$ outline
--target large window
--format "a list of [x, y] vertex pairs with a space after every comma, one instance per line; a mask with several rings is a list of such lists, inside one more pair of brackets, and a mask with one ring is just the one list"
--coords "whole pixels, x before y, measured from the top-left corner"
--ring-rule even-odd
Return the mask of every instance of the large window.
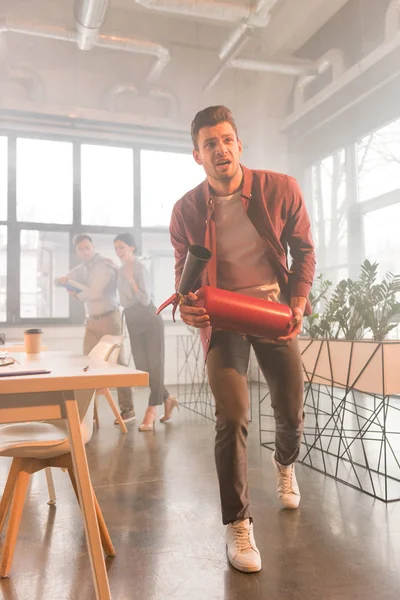
[[185, 193], [198, 185], [205, 177], [203, 168], [196, 164], [191, 154], [141, 150], [141, 204], [142, 226], [147, 227], [169, 226], [171, 214], [174, 203], [182, 197]]
[[[173, 251], [168, 234], [160, 231], [145, 232], [142, 237], [142, 255], [141, 260], [149, 271], [150, 277], [152, 297], [157, 307], [165, 301], [175, 290], [174, 275], [174, 260]], [[167, 307], [162, 314], [164, 318], [172, 318], [172, 307]]]
[[55, 285], [55, 278], [66, 274], [69, 270], [69, 234], [61, 232], [52, 232], [33, 230], [22, 230], [20, 236], [21, 258], [20, 281], [20, 317], [27, 319], [65, 318], [69, 316], [69, 298], [64, 288]]
[[341, 278], [358, 275], [361, 263], [367, 258], [372, 262], [379, 262], [379, 272], [382, 277], [388, 270], [396, 274], [400, 274], [400, 238], [399, 234], [400, 212], [400, 119], [372, 132], [350, 145], [345, 149], [340, 149], [312, 166], [313, 212], [313, 230], [317, 256], [317, 269], [336, 284]]
[[341, 149], [314, 165], [312, 170], [313, 210], [314, 221], [313, 226], [313, 232], [316, 249], [318, 270], [323, 272], [325, 276], [336, 282], [347, 275], [347, 205], [345, 151]]
[[[128, 231], [135, 235], [138, 258], [143, 261], [149, 271], [151, 290], [155, 301], [158, 305], [174, 291], [174, 260], [168, 229], [172, 207], [177, 199], [204, 179], [204, 170], [196, 165], [190, 153], [144, 149], [139, 145], [102, 144], [97, 142], [61, 137], [46, 139], [45, 135], [33, 136], [11, 133], [0, 138], [0, 322], [13, 323], [43, 321], [55, 323], [82, 323], [84, 318], [84, 305], [69, 296], [63, 288], [55, 284], [55, 278], [67, 273], [78, 261], [71, 243], [77, 233], [87, 232], [92, 238], [97, 252], [120, 265], [114, 251], [113, 240], [118, 233]], [[170, 311], [164, 311], [163, 318], [170, 318]]]
[[18, 221], [41, 223], [53, 223], [68, 224], [72, 223], [73, 199], [73, 148], [72, 143], [46, 140], [18, 138], [17, 143], [16, 187], [17, 215]]
[[399, 119], [369, 134], [360, 140], [357, 145], [358, 165], [358, 199], [362, 202], [395, 190], [400, 190], [400, 119]]
[[96, 251], [103, 256], [112, 261], [117, 265], [120, 266], [119, 260], [115, 253], [114, 246], [113, 242], [117, 234], [115, 233], [96, 233], [91, 236]]
[[380, 266], [380, 274], [383, 275], [387, 270], [398, 275], [400, 272], [400, 238], [399, 234], [400, 212], [400, 197], [399, 203], [377, 210], [367, 213], [363, 218], [365, 246], [365, 256], [372, 262], [378, 262]]
[[4, 321], [6, 318], [7, 284], [7, 227], [0, 224], [0, 321]]
[[359, 212], [362, 221], [364, 246], [364, 255], [371, 261], [378, 262], [381, 276], [387, 271], [395, 273], [400, 273], [400, 244], [399, 240], [400, 204], [400, 118], [368, 134], [357, 143], [358, 170], [357, 174], [358, 186], [358, 199], [361, 204]]
[[6, 220], [7, 216], [7, 203], [8, 173], [7, 150], [7, 138], [3, 136], [0, 136], [0, 220]]
[[82, 213], [82, 225], [116, 226], [128, 228], [133, 226], [134, 203], [133, 194], [133, 150], [128, 148], [88, 145], [83, 144], [81, 148], [81, 191]]

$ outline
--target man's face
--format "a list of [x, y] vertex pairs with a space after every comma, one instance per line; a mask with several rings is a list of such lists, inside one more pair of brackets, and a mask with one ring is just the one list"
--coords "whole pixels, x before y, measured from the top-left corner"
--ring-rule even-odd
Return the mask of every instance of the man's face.
[[200, 128], [197, 139], [198, 145], [198, 150], [193, 150], [193, 155], [196, 162], [203, 167], [208, 178], [223, 181], [228, 181], [234, 178], [240, 167], [240, 158], [242, 151], [242, 145], [230, 123], [226, 122], [222, 122], [214, 126]]
[[93, 244], [87, 239], [86, 239], [76, 245], [76, 253], [79, 258], [82, 262], [86, 262], [90, 261], [93, 257], [95, 253], [95, 250]]

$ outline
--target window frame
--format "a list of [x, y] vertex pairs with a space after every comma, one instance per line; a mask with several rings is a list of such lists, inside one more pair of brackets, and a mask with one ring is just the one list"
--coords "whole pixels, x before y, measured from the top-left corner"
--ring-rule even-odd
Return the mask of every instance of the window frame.
[[[70, 325], [83, 323], [81, 307], [70, 298], [70, 316], [65, 318], [20, 318], [20, 277], [21, 261], [20, 230], [52, 231], [69, 232], [69, 267], [71, 268], [78, 263], [72, 244], [73, 236], [84, 231], [90, 234], [116, 234], [121, 232], [122, 227], [91, 225], [81, 225], [81, 144], [120, 147], [132, 149], [133, 163], [133, 214], [134, 224], [131, 230], [135, 238], [139, 254], [142, 247], [142, 235], [147, 232], [164, 232], [168, 235], [168, 226], [141, 227], [141, 150], [192, 154], [192, 148], [190, 144], [186, 146], [180, 142], [176, 144], [162, 144], [147, 142], [131, 142], [112, 137], [105, 140], [101, 137], [79, 135], [75, 133], [59, 134], [38, 130], [34, 132], [21, 129], [0, 128], [0, 135], [7, 137], [7, 168], [8, 172], [7, 207], [7, 220], [0, 220], [0, 224], [7, 227], [7, 280], [6, 321], [0, 321], [0, 325], [11, 326], [39, 323], [43, 325]], [[16, 150], [17, 138], [38, 139], [42, 140], [71, 142], [73, 146], [73, 215], [71, 224], [43, 223], [17, 221], [16, 212]]]
[[[392, 122], [399, 121], [399, 116], [390, 121], [386, 121], [379, 126], [358, 136], [350, 144], [339, 146], [345, 150], [346, 194], [347, 198], [346, 205], [347, 231], [347, 265], [350, 277], [354, 278], [358, 276], [360, 267], [366, 254], [365, 248], [364, 215], [395, 205], [400, 203], [399, 197], [400, 187], [394, 190], [380, 194], [363, 201], [359, 201], [358, 147], [361, 141], [365, 136], [372, 134], [388, 126]], [[334, 153], [337, 149], [329, 153], [325, 153], [303, 168], [303, 177], [307, 180], [308, 189], [312, 189], [312, 169], [326, 158]], [[317, 273], [324, 273], [329, 270], [342, 268], [344, 264], [327, 267], [323, 264], [319, 264], [317, 259]], [[312, 195], [311, 208], [310, 214], [313, 232], [316, 225]]]

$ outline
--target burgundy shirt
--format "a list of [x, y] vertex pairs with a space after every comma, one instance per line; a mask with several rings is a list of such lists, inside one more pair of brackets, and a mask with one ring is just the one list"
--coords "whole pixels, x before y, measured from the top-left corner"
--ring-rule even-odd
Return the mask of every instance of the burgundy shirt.
[[[241, 200], [247, 215], [263, 240], [269, 260], [276, 274], [281, 291], [288, 300], [293, 296], [308, 297], [315, 273], [315, 254], [309, 219], [302, 193], [296, 180], [290, 176], [270, 171], [251, 170], [241, 165], [243, 173], [243, 183], [241, 193]], [[217, 286], [216, 233], [214, 214], [215, 207], [209, 182], [205, 181], [186, 194], [174, 205], [170, 226], [170, 234], [175, 256], [175, 285], [177, 290], [189, 245], [194, 244], [206, 246], [213, 255], [199, 284]], [[206, 356], [211, 337], [212, 328], [200, 329], [201, 339]], [[310, 314], [311, 308], [308, 300], [304, 314]], [[290, 270], [288, 264], [288, 251], [292, 259]], [[237, 243], [245, 243], [244, 239]]]

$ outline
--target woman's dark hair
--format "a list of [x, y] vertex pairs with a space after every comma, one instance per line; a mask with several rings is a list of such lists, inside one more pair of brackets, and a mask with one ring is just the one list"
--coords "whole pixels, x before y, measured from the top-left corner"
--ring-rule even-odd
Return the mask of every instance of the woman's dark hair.
[[117, 235], [114, 240], [114, 243], [118, 241], [122, 241], [124, 243], [128, 245], [136, 248], [136, 243], [134, 237], [131, 233], [127, 232], [125, 232]]

